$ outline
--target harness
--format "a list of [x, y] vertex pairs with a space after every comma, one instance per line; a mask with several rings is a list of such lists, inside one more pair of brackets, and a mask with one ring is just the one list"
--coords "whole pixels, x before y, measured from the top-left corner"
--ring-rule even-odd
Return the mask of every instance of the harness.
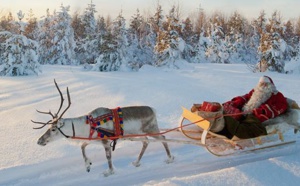
[[[123, 116], [122, 111], [120, 107], [117, 108], [113, 109], [111, 109], [111, 112], [94, 118], [90, 115], [86, 116], [86, 124], [90, 124], [90, 131], [89, 138], [91, 139], [95, 132], [97, 132], [97, 138], [105, 139], [109, 139], [110, 137], [114, 137], [114, 138], [111, 145], [114, 151], [116, 143], [119, 136], [123, 136], [124, 131], [123, 130]], [[113, 130], [106, 129], [102, 127], [100, 126], [108, 122], [109, 121], [113, 121], [114, 129], [115, 130]]]
[[[111, 139], [112, 141], [111, 146], [114, 151], [116, 143], [120, 136], [123, 136], [124, 131], [123, 130], [123, 116], [122, 111], [120, 107], [118, 107], [114, 109], [110, 109], [110, 113], [105, 114], [94, 118], [90, 115], [86, 116], [86, 124], [90, 124], [90, 133], [88, 138], [76, 137], [75, 134], [74, 124], [72, 122], [72, 126], [73, 136], [66, 135], [61, 129], [62, 126], [61, 126], [57, 128], [61, 134], [67, 138], [78, 139], [92, 140], [101, 139]], [[115, 130], [104, 129], [106, 128], [104, 128], [100, 126], [104, 124], [109, 121], [113, 121], [114, 129]], [[97, 134], [97, 138], [92, 138], [92, 137], [96, 130]]]

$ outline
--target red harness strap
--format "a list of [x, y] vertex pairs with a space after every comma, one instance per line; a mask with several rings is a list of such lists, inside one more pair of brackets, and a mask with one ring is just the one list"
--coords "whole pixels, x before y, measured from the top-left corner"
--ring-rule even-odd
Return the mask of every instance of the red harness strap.
[[[100, 138], [104, 138], [112, 136], [115, 137], [123, 136], [123, 120], [122, 111], [120, 107], [117, 108], [113, 109], [111, 109], [111, 113], [108, 113], [94, 118], [90, 115], [88, 116], [86, 116], [86, 124], [89, 124], [90, 126], [90, 132], [89, 139], [91, 139], [95, 131], [99, 132], [97, 136]], [[114, 125], [114, 132], [106, 129], [105, 128], [101, 128], [101, 124], [103, 124], [109, 121], [112, 120]]]
[[112, 109], [113, 119], [114, 122], [115, 136], [123, 136], [123, 119], [122, 112], [120, 107], [119, 107], [115, 109]]

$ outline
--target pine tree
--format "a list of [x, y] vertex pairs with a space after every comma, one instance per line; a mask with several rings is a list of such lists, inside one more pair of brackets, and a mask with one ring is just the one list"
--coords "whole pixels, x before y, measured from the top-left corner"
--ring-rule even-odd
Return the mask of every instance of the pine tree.
[[296, 57], [297, 55], [299, 59], [300, 55], [300, 17], [299, 17], [296, 22], [295, 25], [295, 32], [294, 30], [295, 38], [295, 47]]
[[108, 29], [105, 21], [105, 20], [103, 16], [102, 16], [98, 18], [97, 23], [97, 33], [101, 35], [107, 34], [106, 33]]
[[113, 22], [111, 32], [110, 30], [104, 35], [103, 40], [101, 43], [101, 47], [100, 48], [101, 52], [100, 56], [96, 59], [97, 62], [94, 67], [93, 70], [100, 71], [117, 71], [122, 69], [123, 70], [127, 68], [128, 68], [127, 53], [127, 48], [128, 44], [126, 35], [125, 22], [126, 21], [123, 16], [121, 12], [118, 16]]
[[[207, 16], [204, 10], [201, 6], [200, 4], [199, 9], [199, 10], [197, 14], [197, 18], [195, 24], [195, 31], [197, 37], [199, 37], [195, 39], [198, 41], [199, 39], [201, 38], [199, 38], [202, 33], [203, 35], [203, 31], [208, 30], [209, 24], [208, 25], [206, 18], [207, 20]], [[205, 33], [204, 36], [206, 36]]]
[[143, 17], [140, 15], [139, 10], [138, 8], [135, 15], [134, 13], [134, 15], [130, 21], [129, 29], [128, 30], [128, 55], [127, 60], [128, 58], [128, 62], [131, 66], [135, 66], [135, 69], [139, 69], [141, 67], [140, 66], [139, 62], [141, 61], [141, 57], [143, 53], [141, 45], [141, 27], [143, 23]]
[[34, 40], [37, 40], [38, 27], [37, 18], [35, 17], [34, 16], [33, 10], [31, 9], [30, 9], [28, 14], [27, 23], [25, 27], [24, 34], [27, 38]]
[[54, 46], [53, 44], [54, 49], [52, 50], [53, 52], [53, 59], [52, 57], [53, 64], [60, 64], [67, 65], [74, 64], [74, 49], [75, 47], [74, 32], [73, 28], [71, 26], [71, 17], [69, 13], [68, 13], [70, 9], [70, 5], [65, 7], [61, 4], [60, 9], [60, 10], [55, 18], [55, 23], [52, 28], [53, 28], [55, 33], [56, 33], [53, 41]]
[[71, 25], [74, 31], [74, 37], [76, 42], [77, 42], [84, 38], [83, 33], [84, 35], [84, 27], [82, 22], [81, 17], [77, 11], [73, 14], [72, 18], [72, 22]]
[[230, 56], [230, 59], [228, 59], [232, 62], [241, 61], [245, 62], [245, 58], [244, 58], [246, 51], [245, 53], [244, 38], [245, 29], [244, 26], [244, 20], [241, 15], [237, 12], [234, 12], [232, 16], [229, 19], [227, 26], [228, 31], [227, 38]]
[[[259, 50], [260, 42], [263, 34], [267, 33], [266, 32], [267, 19], [266, 16], [265, 11], [261, 11], [259, 15], [256, 19], [251, 22], [249, 38], [248, 37], [248, 42], [246, 48], [247, 48], [248, 56], [250, 56], [250, 57], [249, 61], [246, 64], [250, 67], [248, 68], [254, 72], [257, 71], [260, 65], [257, 65], [257, 60], [258, 62], [260, 57]], [[252, 59], [251, 57], [252, 55], [253, 57]], [[266, 37], [266, 36], [267, 35], [263, 36]]]
[[175, 14], [175, 6], [173, 6], [170, 11], [167, 17], [167, 19], [165, 23], [166, 27], [167, 27], [166, 30], [160, 30], [158, 35], [157, 38], [157, 42], [155, 47], [156, 55], [156, 65], [158, 66], [162, 66], [166, 65], [169, 67], [174, 68], [180, 68], [175, 64], [176, 60], [183, 58], [182, 57], [182, 53], [184, 49], [185, 45], [184, 41], [182, 39], [179, 35], [179, 31], [181, 31], [182, 27], [177, 16]]
[[41, 72], [39, 63], [38, 62], [38, 56], [37, 52], [38, 44], [34, 41], [30, 39], [23, 35], [13, 34], [9, 32], [5, 31], [0, 33], [0, 40], [5, 40], [5, 42], [1, 44], [0, 49], [2, 51], [0, 54], [0, 76], [17, 76], [37, 74]]
[[150, 18], [150, 20], [151, 26], [154, 32], [155, 33], [157, 34], [156, 37], [161, 30], [162, 32], [163, 24], [164, 17], [163, 15], [163, 11], [161, 5], [158, 4], [156, 10], [156, 11], [153, 17]]
[[95, 6], [92, 1], [91, 2], [85, 10], [83, 14], [80, 18], [80, 24], [84, 29], [82, 34], [81, 32], [81, 37], [77, 42], [76, 53], [76, 57], [78, 60], [80, 64], [93, 64], [95, 63], [95, 59], [100, 55], [99, 52], [99, 42], [101, 42], [97, 40], [97, 35], [96, 31], [97, 27], [97, 23], [95, 17], [95, 13], [97, 12]]
[[286, 50], [284, 52], [283, 56], [284, 60], [289, 61], [294, 57], [296, 57], [297, 53], [296, 49], [297, 43], [296, 35], [294, 34], [294, 30], [295, 30], [293, 25], [291, 21], [289, 20], [284, 24], [284, 28], [282, 37], [283, 39], [286, 43]]
[[210, 55], [206, 55], [209, 53], [205, 53], [208, 51], [208, 47], [210, 43], [210, 38], [205, 36], [205, 35], [204, 31], [200, 34], [198, 42], [196, 43], [195, 58], [194, 56], [193, 62], [199, 63], [202, 62], [209, 62], [208, 60], [208, 56]]
[[196, 37], [195, 33], [194, 32], [193, 26], [190, 19], [188, 18], [186, 18], [184, 22], [183, 20], [182, 26], [183, 24], [182, 33], [182, 39], [186, 42], [184, 50], [182, 54], [183, 59], [184, 59], [189, 62], [192, 62], [196, 55], [196, 51], [197, 46], [195, 41], [200, 37]]
[[5, 16], [1, 17], [0, 27], [0, 31], [8, 31], [12, 33], [18, 34], [19, 28], [15, 23], [16, 23], [14, 18], [11, 12], [10, 11], [6, 17]]
[[49, 9], [47, 9], [46, 12], [46, 16], [42, 21], [41, 19], [39, 28], [40, 26], [39, 32], [37, 37], [38, 37], [39, 46], [38, 50], [39, 56], [39, 63], [42, 64], [54, 64], [53, 60], [54, 50], [54, 38], [56, 34], [55, 34], [53, 26], [55, 25], [55, 16], [50, 14]]
[[229, 63], [228, 58], [229, 60], [230, 53], [229, 48], [227, 44], [227, 40], [228, 40], [225, 36], [224, 30], [222, 25], [224, 25], [222, 18], [217, 15], [216, 15], [212, 18], [211, 22], [211, 26], [209, 31], [208, 32], [207, 47], [206, 54], [207, 60], [213, 63]]
[[283, 54], [285, 51], [286, 42], [282, 39], [283, 29], [281, 22], [279, 13], [276, 11], [271, 15], [273, 16], [269, 19], [269, 23], [266, 26], [266, 32], [262, 33], [262, 35], [260, 41], [260, 45], [258, 49], [259, 53], [259, 63], [257, 67], [259, 71], [265, 71], [267, 70], [280, 72], [284, 72], [284, 66], [285, 64], [283, 60]]

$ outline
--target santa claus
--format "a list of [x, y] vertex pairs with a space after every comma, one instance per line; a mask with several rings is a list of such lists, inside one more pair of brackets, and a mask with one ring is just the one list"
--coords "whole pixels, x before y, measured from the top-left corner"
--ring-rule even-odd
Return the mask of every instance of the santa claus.
[[230, 101], [223, 104], [224, 114], [232, 114], [232, 116], [225, 116], [225, 128], [220, 133], [227, 136], [229, 138], [236, 136], [243, 139], [255, 137], [267, 134], [265, 127], [262, 126], [261, 123], [282, 114], [287, 110], [288, 104], [286, 98], [276, 88], [271, 78], [267, 76], [264, 76], [259, 79], [258, 85], [247, 94], [240, 96], [235, 97]]

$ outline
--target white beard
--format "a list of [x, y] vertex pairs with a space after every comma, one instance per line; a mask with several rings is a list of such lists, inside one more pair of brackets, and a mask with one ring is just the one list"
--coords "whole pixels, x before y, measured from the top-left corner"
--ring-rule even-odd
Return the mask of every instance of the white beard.
[[248, 102], [244, 105], [242, 109], [244, 112], [248, 112], [253, 110], [253, 109], [257, 108], [262, 104], [266, 102], [272, 95], [272, 93], [277, 93], [276, 87], [272, 84], [265, 86], [267, 87], [262, 87], [258, 84], [254, 89], [254, 91], [251, 97]]

